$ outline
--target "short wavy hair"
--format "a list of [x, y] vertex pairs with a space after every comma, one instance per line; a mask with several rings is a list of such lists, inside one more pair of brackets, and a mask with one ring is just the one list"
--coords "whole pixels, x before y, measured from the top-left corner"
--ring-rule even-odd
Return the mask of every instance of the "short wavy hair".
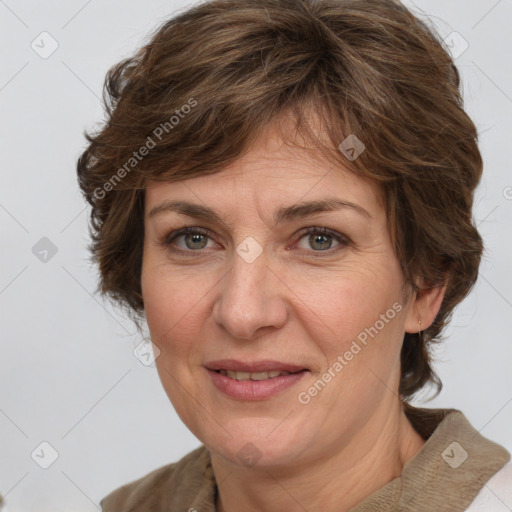
[[[85, 133], [88, 144], [77, 163], [78, 183], [91, 208], [89, 225], [91, 260], [100, 267], [98, 291], [126, 311], [139, 328], [145, 312], [140, 283], [144, 232], [144, 189], [148, 179], [170, 182], [219, 172], [246, 153], [262, 130], [281, 115], [292, 112], [298, 133], [314, 144], [314, 149], [335, 163], [378, 183], [383, 191], [391, 240], [406, 281], [414, 291], [446, 284], [445, 296], [434, 322], [421, 333], [406, 333], [402, 345], [400, 395], [405, 402], [427, 383], [441, 389], [442, 384], [432, 367], [431, 343], [439, 342], [456, 305], [469, 293], [477, 278], [483, 243], [472, 218], [473, 195], [483, 169], [476, 127], [464, 110], [459, 72], [437, 32], [404, 6], [393, 0], [213, 0], [196, 5], [164, 22], [132, 57], [123, 60], [108, 71], [103, 90], [106, 118], [95, 134]], [[350, 135], [355, 135], [366, 147], [356, 160], [337, 148]], [[328, 136], [321, 139], [310, 123], [312, 111], [320, 117]]]

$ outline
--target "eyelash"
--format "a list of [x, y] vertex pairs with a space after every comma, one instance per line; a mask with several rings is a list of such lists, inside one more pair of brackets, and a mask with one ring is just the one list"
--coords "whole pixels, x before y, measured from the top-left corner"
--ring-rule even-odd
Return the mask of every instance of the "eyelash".
[[[166, 235], [164, 239], [159, 243], [166, 248], [175, 253], [193, 257], [192, 254], [195, 256], [202, 256], [207, 249], [194, 250], [178, 249], [171, 244], [180, 236], [191, 233], [204, 235], [211, 239], [210, 232], [202, 227], [187, 226], [173, 231]], [[349, 245], [351, 241], [348, 237], [330, 230], [328, 228], [312, 226], [304, 229], [298, 238], [299, 242], [305, 235], [318, 234], [333, 237], [339, 244], [336, 248], [317, 251], [312, 250], [308, 251], [304, 249], [299, 249], [299, 251], [304, 251], [313, 253], [317, 257], [321, 257], [324, 255], [331, 255]]]

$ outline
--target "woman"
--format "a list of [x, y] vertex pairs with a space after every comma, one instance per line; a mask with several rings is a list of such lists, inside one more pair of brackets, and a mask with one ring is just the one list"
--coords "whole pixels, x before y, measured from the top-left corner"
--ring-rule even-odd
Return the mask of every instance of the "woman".
[[190, 9], [165, 23], [136, 55], [111, 69], [106, 80], [108, 118], [99, 133], [88, 136], [89, 145], [77, 164], [81, 189], [91, 206], [92, 254], [101, 271], [101, 291], [129, 309], [139, 328], [146, 321], [157, 354], [156, 365], [164, 388], [181, 419], [203, 445], [186, 456], [114, 491], [102, 500], [103, 511], [353, 510], [472, 511], [488, 502], [491, 490], [504, 497], [512, 483], [509, 452], [479, 434], [459, 410], [417, 409], [407, 403], [426, 384], [441, 385], [430, 364], [429, 347], [439, 339], [452, 313], [476, 282], [483, 244], [471, 218], [473, 195], [483, 170], [475, 126], [463, 110], [457, 68], [435, 35], [402, 5], [390, 0], [214, 0]]

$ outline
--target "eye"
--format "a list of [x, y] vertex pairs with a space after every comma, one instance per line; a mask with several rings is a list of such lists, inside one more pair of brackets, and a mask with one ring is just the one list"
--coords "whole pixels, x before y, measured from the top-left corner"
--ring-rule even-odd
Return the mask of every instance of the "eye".
[[[299, 247], [302, 240], [304, 239], [306, 247], [302, 246], [300, 249], [308, 250], [313, 249], [314, 252], [320, 252], [329, 251], [330, 254], [348, 245], [350, 241], [347, 237], [323, 227], [309, 227], [302, 235], [299, 240]], [[333, 240], [337, 242], [337, 245], [332, 250]]]
[[[167, 235], [164, 241], [162, 242], [164, 246], [168, 246], [177, 252], [185, 252], [189, 251], [196, 252], [201, 250], [211, 248], [207, 246], [210, 237], [208, 231], [202, 228], [196, 227], [187, 227], [174, 231]], [[172, 246], [177, 246], [177, 249], [172, 248]], [[179, 241], [183, 242], [181, 244], [177, 243]]]

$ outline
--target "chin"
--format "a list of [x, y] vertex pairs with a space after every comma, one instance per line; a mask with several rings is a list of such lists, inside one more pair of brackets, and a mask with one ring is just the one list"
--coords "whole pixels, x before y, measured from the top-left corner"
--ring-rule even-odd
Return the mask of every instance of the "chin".
[[314, 445], [314, 436], [309, 442], [305, 435], [304, 427], [294, 432], [289, 425], [282, 425], [282, 429], [269, 426], [275, 422], [269, 422], [268, 418], [250, 418], [246, 417], [237, 422], [232, 421], [227, 424], [231, 436], [221, 428], [218, 436], [211, 437], [211, 433], [198, 433], [199, 438], [208, 449], [234, 464], [249, 467], [265, 467], [288, 466], [294, 463], [301, 454], [306, 451], [308, 446]]

